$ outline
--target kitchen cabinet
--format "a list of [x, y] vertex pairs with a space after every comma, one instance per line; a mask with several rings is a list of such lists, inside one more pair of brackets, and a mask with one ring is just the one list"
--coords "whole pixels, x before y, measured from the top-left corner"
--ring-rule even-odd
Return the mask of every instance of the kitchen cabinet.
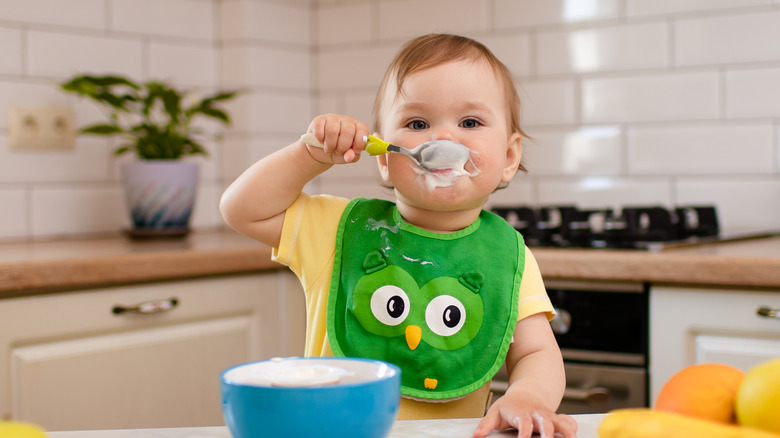
[[[275, 270], [257, 274], [235, 275], [121, 286], [0, 300], [0, 416], [9, 414], [17, 419], [35, 422], [50, 430], [107, 429], [222, 425], [219, 385], [219, 372], [232, 365], [271, 357], [303, 354], [304, 322], [303, 295], [295, 278], [287, 270]], [[114, 312], [117, 306], [132, 306], [145, 302], [150, 313]]]
[[687, 365], [710, 362], [725, 363], [746, 371], [756, 364], [780, 356], [780, 319], [757, 315], [757, 309], [764, 306], [774, 309], [780, 308], [780, 290], [698, 288], [677, 286], [653, 286], [650, 291], [650, 379], [651, 401], [655, 400], [663, 384], [675, 373]]

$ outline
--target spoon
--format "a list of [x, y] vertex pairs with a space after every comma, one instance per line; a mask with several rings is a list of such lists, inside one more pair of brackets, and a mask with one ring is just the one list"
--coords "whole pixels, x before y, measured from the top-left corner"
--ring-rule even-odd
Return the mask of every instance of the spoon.
[[[470, 152], [468, 148], [461, 144], [447, 140], [435, 140], [423, 143], [411, 149], [404, 148], [383, 140], [370, 134], [366, 139], [366, 145], [364, 150], [372, 156], [384, 154], [389, 152], [398, 153], [408, 156], [423, 170], [431, 171], [452, 169], [464, 173], [464, 167], [470, 158]], [[313, 134], [308, 133], [301, 136], [301, 140], [305, 143], [315, 147], [324, 147]]]

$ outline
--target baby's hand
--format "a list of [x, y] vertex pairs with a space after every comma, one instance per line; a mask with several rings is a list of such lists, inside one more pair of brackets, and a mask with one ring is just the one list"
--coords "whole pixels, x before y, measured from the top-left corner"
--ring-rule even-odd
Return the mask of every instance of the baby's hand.
[[552, 438], [556, 432], [567, 438], [576, 438], [577, 422], [570, 416], [556, 413], [543, 409], [537, 409], [529, 405], [509, 401], [506, 396], [497, 400], [491, 407], [474, 432], [474, 438], [484, 438], [495, 430], [501, 430], [511, 427], [518, 430], [517, 438], [530, 438], [533, 432], [537, 432], [543, 438]]
[[322, 145], [322, 149], [315, 146], [307, 146], [313, 158], [324, 163], [333, 163], [337, 164], [354, 162], [358, 160], [365, 144], [369, 131], [367, 125], [349, 116], [333, 114], [326, 114], [317, 117], [311, 122], [307, 131], [312, 134]]

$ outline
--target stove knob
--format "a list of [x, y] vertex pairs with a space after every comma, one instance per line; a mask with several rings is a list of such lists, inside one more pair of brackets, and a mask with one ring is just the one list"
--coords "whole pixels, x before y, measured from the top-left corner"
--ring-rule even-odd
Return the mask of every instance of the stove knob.
[[565, 309], [555, 308], [557, 313], [555, 317], [550, 321], [551, 328], [555, 334], [562, 335], [567, 334], [571, 327], [571, 314], [567, 311]]

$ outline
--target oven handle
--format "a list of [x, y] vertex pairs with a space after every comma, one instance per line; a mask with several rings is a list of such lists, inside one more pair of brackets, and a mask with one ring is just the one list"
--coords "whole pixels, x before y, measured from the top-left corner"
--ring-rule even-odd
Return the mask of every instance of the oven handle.
[[611, 392], [608, 388], [595, 386], [597, 387], [565, 387], [563, 398], [566, 401], [585, 403], [589, 405], [608, 403], [612, 396]]
[[[608, 388], [602, 387], [569, 387], [567, 386], [564, 391], [563, 400], [571, 402], [585, 403], [589, 405], [608, 403], [612, 397], [612, 393]], [[495, 393], [500, 394], [504, 394], [508, 389], [508, 382], [501, 380], [493, 380], [490, 384], [490, 390]]]

